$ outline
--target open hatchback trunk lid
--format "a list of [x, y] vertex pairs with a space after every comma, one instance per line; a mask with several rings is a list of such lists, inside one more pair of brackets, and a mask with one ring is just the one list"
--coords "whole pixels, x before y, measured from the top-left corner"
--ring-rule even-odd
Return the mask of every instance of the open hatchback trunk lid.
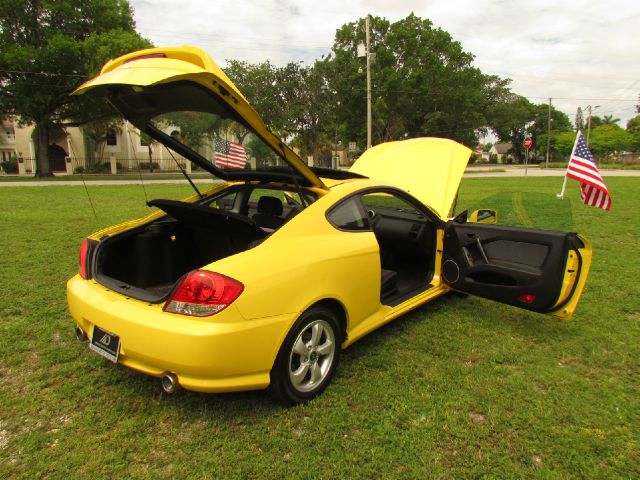
[[432, 208], [443, 220], [449, 216], [463, 175], [471, 153], [470, 149], [452, 140], [439, 138], [417, 138], [408, 140], [383, 143], [368, 150], [355, 162], [350, 171], [377, 180], [391, 183], [410, 193], [426, 205]]
[[[203, 50], [190, 46], [148, 49], [128, 54], [107, 63], [98, 76], [79, 87], [73, 94], [78, 95], [87, 93], [106, 97], [134, 126], [195, 164], [224, 180], [290, 180], [294, 173], [300, 183], [305, 185], [326, 188], [320, 179], [289, 146], [268, 129], [258, 114], [220, 68]], [[261, 163], [257, 163], [248, 149], [254, 145], [253, 136], [259, 139]]]

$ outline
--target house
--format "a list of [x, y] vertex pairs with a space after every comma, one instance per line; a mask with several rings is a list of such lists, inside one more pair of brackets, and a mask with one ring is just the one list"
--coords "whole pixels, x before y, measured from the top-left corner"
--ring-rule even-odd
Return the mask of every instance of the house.
[[480, 144], [476, 146], [476, 147], [473, 151], [473, 155], [476, 159], [477, 162], [484, 163], [488, 163], [490, 160], [490, 153], [489, 151], [485, 151], [485, 146], [484, 144]]
[[[71, 174], [75, 172], [109, 172], [114, 173], [118, 170], [135, 170], [149, 168], [150, 159], [154, 170], [177, 170], [174, 159], [165, 147], [154, 141], [150, 146], [140, 134], [139, 130], [127, 122], [123, 121], [103, 134], [99, 142], [92, 141], [87, 127], [54, 128], [49, 133], [49, 157], [52, 170], [55, 174]], [[18, 160], [18, 171], [4, 173], [18, 173], [22, 175], [32, 175], [35, 171], [35, 147], [33, 137], [34, 126], [20, 125], [16, 118], [8, 116], [3, 118], [0, 125], [0, 162]], [[186, 170], [190, 170], [191, 162], [185, 162], [183, 157], [173, 154]]]
[[497, 163], [508, 163], [512, 158], [510, 151], [513, 147], [513, 143], [495, 143], [489, 151], [490, 156], [496, 155]]
[[15, 153], [15, 128], [13, 119], [9, 117], [5, 117], [0, 120], [0, 161], [9, 161]]

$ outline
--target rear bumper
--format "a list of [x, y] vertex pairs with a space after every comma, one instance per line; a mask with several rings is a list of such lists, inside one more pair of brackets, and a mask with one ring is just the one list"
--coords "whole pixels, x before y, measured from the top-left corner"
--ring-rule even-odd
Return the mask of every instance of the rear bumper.
[[269, 374], [281, 343], [296, 317], [296, 313], [246, 321], [233, 305], [212, 317], [198, 319], [162, 312], [162, 304], [152, 304], [132, 299], [111, 291], [92, 280], [84, 280], [77, 274], [67, 282], [67, 295], [69, 310], [76, 323], [90, 336], [95, 325], [120, 337], [121, 342], [118, 363], [151, 376], [159, 377], [168, 372], [176, 374], [179, 384], [186, 389], [205, 392], [221, 392], [262, 389], [269, 385]]

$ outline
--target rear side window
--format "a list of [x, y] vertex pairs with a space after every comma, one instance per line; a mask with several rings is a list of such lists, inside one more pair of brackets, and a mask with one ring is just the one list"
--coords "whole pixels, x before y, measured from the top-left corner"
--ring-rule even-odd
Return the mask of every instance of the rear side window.
[[352, 197], [352, 198], [340, 204], [334, 208], [328, 213], [327, 218], [333, 226], [341, 230], [352, 231], [366, 231], [370, 230], [369, 222], [356, 197]]
[[393, 194], [382, 192], [378, 192], [374, 193], [368, 194], [362, 196], [362, 203], [366, 209], [376, 211], [382, 207], [382, 210], [400, 212], [419, 214], [415, 207], [405, 200]]
[[231, 193], [215, 199], [210, 205], [217, 208], [224, 210], [232, 210], [234, 206], [236, 197], [238, 192], [231, 192]]

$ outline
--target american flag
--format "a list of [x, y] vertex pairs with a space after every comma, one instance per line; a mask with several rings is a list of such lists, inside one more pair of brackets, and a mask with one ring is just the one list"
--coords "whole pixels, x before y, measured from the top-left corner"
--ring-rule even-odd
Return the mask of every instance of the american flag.
[[244, 169], [247, 161], [246, 151], [242, 145], [234, 142], [227, 141], [219, 137], [216, 137], [215, 142], [215, 163], [217, 167], [231, 169]]
[[610, 210], [611, 206], [611, 198], [608, 189], [601, 176], [590, 151], [581, 132], [579, 130], [574, 146], [565, 176], [579, 181], [581, 185], [581, 197], [584, 204], [597, 207], [606, 210]]

